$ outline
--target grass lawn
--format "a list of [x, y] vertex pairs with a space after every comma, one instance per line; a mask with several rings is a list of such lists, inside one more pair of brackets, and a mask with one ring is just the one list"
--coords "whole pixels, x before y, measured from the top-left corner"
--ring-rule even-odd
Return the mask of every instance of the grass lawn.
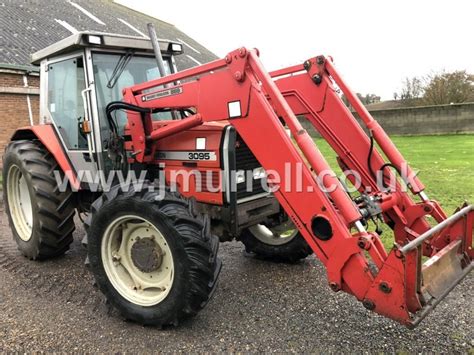
[[[418, 176], [425, 186], [427, 195], [432, 199], [437, 200], [449, 215], [453, 213], [454, 209], [460, 205], [466, 200], [474, 204], [474, 135], [445, 135], [443, 136], [415, 136], [405, 137], [399, 136], [391, 137], [395, 144], [413, 169], [419, 171]], [[321, 138], [315, 140], [318, 146], [330, 164], [335, 170], [337, 175], [339, 170], [335, 160], [335, 154], [326, 142]], [[392, 237], [385, 229], [382, 239], [386, 247], [390, 247], [394, 244]]]

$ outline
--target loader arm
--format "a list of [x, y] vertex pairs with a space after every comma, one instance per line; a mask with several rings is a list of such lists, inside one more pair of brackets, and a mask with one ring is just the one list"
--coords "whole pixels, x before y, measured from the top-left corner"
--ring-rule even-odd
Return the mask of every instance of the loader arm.
[[[436, 201], [429, 200], [421, 183], [386, 134], [344, 82], [329, 58], [319, 56], [308, 60], [304, 64], [269, 73], [265, 71], [258, 57], [258, 51], [240, 48], [220, 60], [125, 89], [123, 106], [115, 104], [116, 109], [127, 109], [128, 119], [125, 134], [129, 138], [125, 145], [130, 162], [157, 164], [156, 144], [158, 140], [206, 122], [227, 121], [233, 126], [265, 169], [274, 195], [317, 256], [326, 267], [329, 285], [335, 291], [342, 290], [354, 295], [367, 308], [409, 326], [415, 326], [472, 268], [472, 234], [474, 215], [472, 206], [465, 206], [449, 219]], [[359, 196], [353, 199], [346, 191], [309, 135], [298, 120], [296, 116], [304, 116], [335, 150], [342, 170], [356, 172], [360, 178]], [[395, 241], [393, 249], [386, 252], [377, 233], [367, 231], [364, 225], [372, 218], [380, 218], [394, 230]], [[193, 112], [187, 117], [154, 129], [150, 113], [169, 109]], [[339, 97], [338, 89], [342, 90], [360, 117], [369, 135], [364, 130]], [[427, 221], [426, 216], [431, 216], [439, 223], [433, 229]], [[285, 126], [291, 130], [292, 139], [285, 133]], [[406, 183], [412, 194], [402, 189]], [[382, 184], [376, 182], [379, 171]], [[422, 265], [422, 256], [430, 258]]]

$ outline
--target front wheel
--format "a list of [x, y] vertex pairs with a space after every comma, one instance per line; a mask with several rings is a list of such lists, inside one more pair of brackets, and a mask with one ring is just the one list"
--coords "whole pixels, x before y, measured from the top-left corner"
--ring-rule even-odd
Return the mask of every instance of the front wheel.
[[240, 236], [240, 240], [245, 246], [246, 251], [255, 255], [263, 259], [279, 262], [288, 262], [292, 263], [305, 258], [313, 253], [311, 249], [299, 232], [292, 223], [288, 221], [277, 226], [269, 227], [263, 224], [258, 224], [243, 230]]
[[177, 194], [167, 191], [163, 199], [158, 199], [158, 192], [148, 192], [149, 185], [145, 184], [145, 188], [141, 191], [120, 192], [117, 188], [105, 194], [92, 205], [92, 214], [86, 222], [89, 260], [98, 286], [112, 305], [116, 308], [128, 319], [142, 324], [163, 326], [168, 325], [176, 325], [181, 321], [194, 315], [205, 306], [214, 291], [221, 264], [217, 256], [218, 238], [210, 234], [208, 219], [196, 214], [190, 202]]

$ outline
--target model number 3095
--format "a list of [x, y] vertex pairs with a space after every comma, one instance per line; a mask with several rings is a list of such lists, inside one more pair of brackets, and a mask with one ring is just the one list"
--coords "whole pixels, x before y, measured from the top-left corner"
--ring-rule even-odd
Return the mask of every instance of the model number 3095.
[[191, 160], [210, 160], [211, 157], [209, 152], [189, 152], [188, 155], [188, 159]]

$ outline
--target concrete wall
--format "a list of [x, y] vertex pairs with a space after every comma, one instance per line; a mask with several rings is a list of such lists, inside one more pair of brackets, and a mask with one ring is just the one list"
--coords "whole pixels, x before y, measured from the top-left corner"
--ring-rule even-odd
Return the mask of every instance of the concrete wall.
[[[378, 110], [374, 110], [370, 111], [371, 115], [378, 121], [388, 134], [399, 135], [417, 135], [440, 134], [474, 133], [474, 103], [432, 106]], [[311, 125], [305, 120], [304, 126], [310, 132], [314, 131], [307, 126]]]

